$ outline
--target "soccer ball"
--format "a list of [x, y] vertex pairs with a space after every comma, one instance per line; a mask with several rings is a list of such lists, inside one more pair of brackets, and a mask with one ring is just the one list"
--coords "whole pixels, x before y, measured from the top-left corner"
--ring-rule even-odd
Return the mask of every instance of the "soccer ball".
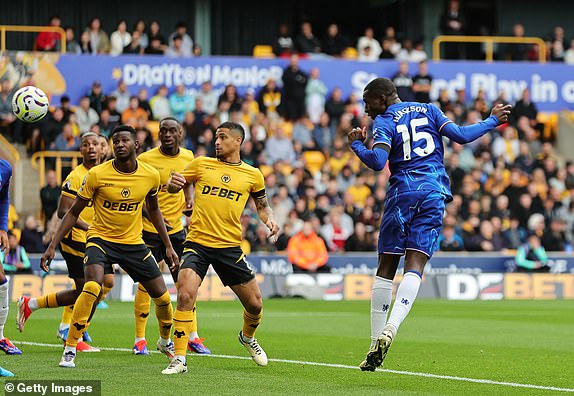
[[49, 101], [47, 95], [39, 88], [32, 86], [26, 86], [15, 92], [12, 101], [12, 109], [15, 116], [22, 121], [31, 123], [39, 121], [47, 114], [49, 107]]

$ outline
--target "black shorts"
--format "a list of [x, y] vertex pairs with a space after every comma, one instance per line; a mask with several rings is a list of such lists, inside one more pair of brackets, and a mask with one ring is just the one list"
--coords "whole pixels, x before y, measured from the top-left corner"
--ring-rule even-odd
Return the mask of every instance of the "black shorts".
[[108, 270], [113, 269], [112, 265], [117, 263], [135, 282], [147, 281], [162, 276], [156, 261], [149, 248], [145, 244], [133, 245], [123, 244], [106, 241], [98, 237], [88, 239], [84, 261], [85, 266], [94, 264], [103, 266], [106, 274]]
[[[152, 253], [157, 261], [159, 262], [165, 259], [165, 246], [158, 233], [154, 233], [143, 231], [143, 239], [147, 247], [151, 249]], [[184, 244], [186, 238], [186, 234], [184, 230], [170, 235], [169, 236], [170, 240], [175, 251], [179, 258], [181, 258], [183, 254]]]
[[[69, 278], [74, 279], [84, 279], [84, 265], [85, 243], [72, 240], [66, 237], [61, 243], [59, 247], [62, 255], [67, 265]], [[68, 251], [64, 251], [62, 245], [66, 245], [67, 249], [65, 250], [73, 249], [79, 254], [73, 254]], [[104, 270], [106, 274], [114, 274], [113, 268]]]
[[184, 245], [184, 251], [181, 264], [180, 269], [189, 268], [193, 270], [203, 279], [206, 274], [210, 264], [211, 264], [225, 286], [232, 286], [248, 282], [255, 277], [254, 271], [249, 267], [242, 250], [239, 246], [227, 248], [216, 248], [208, 247], [192, 242], [186, 241]]

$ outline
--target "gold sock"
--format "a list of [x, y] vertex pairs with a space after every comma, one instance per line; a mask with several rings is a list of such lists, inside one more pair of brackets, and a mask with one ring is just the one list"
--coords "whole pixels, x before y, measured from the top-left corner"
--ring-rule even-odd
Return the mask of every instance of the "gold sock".
[[70, 325], [72, 317], [74, 306], [73, 304], [65, 307], [64, 308], [62, 313], [61, 322], [63, 324], [65, 324]]
[[262, 315], [262, 311], [256, 315], [250, 313], [244, 310], [243, 319], [244, 317], [244, 322], [242, 332], [244, 336], [250, 338], [254, 337], [255, 332], [261, 321]]
[[136, 338], [145, 338], [147, 321], [149, 316], [151, 299], [144, 287], [140, 284], [137, 289], [135, 297], [134, 304], [135, 324]]
[[174, 322], [174, 340], [175, 354], [178, 356], [186, 356], [188, 337], [190, 332], [193, 325], [194, 310], [188, 311], [181, 311], [176, 309], [173, 320]]
[[55, 308], [59, 306], [57, 302], [56, 292], [51, 294], [45, 295], [37, 298], [36, 300], [38, 305], [38, 308]]
[[66, 345], [75, 347], [85, 331], [86, 331], [89, 325], [88, 320], [89, 320], [94, 307], [102, 290], [100, 284], [94, 281], [90, 281], [85, 283], [82, 291], [75, 303], [72, 318], [69, 334]]
[[102, 295], [100, 299], [100, 301], [106, 300], [105, 299], [106, 297], [109, 292], [112, 288], [113, 287], [109, 287], [105, 286], [104, 285]]
[[167, 290], [162, 296], [153, 299], [156, 307], [155, 311], [159, 326], [160, 337], [164, 339], [169, 339], [173, 322], [173, 309], [169, 292]]

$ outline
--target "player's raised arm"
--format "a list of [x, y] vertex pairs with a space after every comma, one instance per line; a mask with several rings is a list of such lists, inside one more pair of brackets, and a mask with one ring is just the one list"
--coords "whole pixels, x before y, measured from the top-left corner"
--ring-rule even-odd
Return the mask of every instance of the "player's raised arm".
[[172, 194], [178, 193], [181, 189], [182, 189], [188, 184], [186, 180], [181, 174], [177, 173], [173, 173], [168, 181], [167, 186], [167, 191]]
[[77, 222], [79, 216], [82, 211], [87, 205], [90, 202], [79, 195], [74, 201], [70, 209], [64, 216], [61, 221], [50, 244], [42, 256], [40, 267], [46, 272], [48, 272], [50, 263], [55, 255], [55, 249], [62, 240], [70, 231]]
[[146, 197], [146, 206], [148, 215], [150, 220], [156, 229], [166, 249], [166, 258], [171, 269], [173, 269], [179, 263], [179, 259], [171, 244], [164, 219], [159, 207], [157, 196], [157, 193], [150, 192]]
[[[67, 196], [62, 194], [59, 201], [57, 211], [58, 218], [62, 219], [65, 215], [71, 208], [74, 204], [75, 200]], [[78, 218], [74, 226], [82, 230], [87, 231], [89, 227], [89, 224], [85, 222]]]
[[440, 132], [445, 136], [454, 141], [460, 144], [463, 144], [471, 142], [482, 136], [500, 124], [507, 122], [509, 116], [511, 111], [511, 106], [507, 105], [497, 104], [492, 110], [491, 115], [485, 120], [475, 124], [466, 126], [459, 126], [450, 121], [443, 115], [438, 115], [439, 118], [444, 117], [445, 121], [438, 120], [437, 124], [441, 126]]
[[[195, 182], [197, 178], [199, 166], [199, 162], [202, 160], [200, 156], [191, 161], [184, 171], [180, 173], [174, 172], [168, 181], [167, 186], [167, 191], [172, 194], [178, 192], [182, 189], [187, 187]], [[186, 191], [186, 199], [188, 193]]]

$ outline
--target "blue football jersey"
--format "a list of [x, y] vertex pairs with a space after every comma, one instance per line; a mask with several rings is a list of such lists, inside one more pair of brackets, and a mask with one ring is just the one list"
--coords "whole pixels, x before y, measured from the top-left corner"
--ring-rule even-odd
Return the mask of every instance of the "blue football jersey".
[[389, 106], [385, 113], [376, 117], [374, 121], [373, 130], [374, 145], [381, 143], [390, 147], [388, 161], [391, 174], [389, 193], [400, 193], [410, 191], [426, 190], [437, 191], [443, 194], [450, 200], [452, 199], [450, 187], [450, 181], [443, 164], [444, 152], [441, 130], [443, 126], [451, 121], [435, 106], [431, 104], [412, 102], [402, 102]]

